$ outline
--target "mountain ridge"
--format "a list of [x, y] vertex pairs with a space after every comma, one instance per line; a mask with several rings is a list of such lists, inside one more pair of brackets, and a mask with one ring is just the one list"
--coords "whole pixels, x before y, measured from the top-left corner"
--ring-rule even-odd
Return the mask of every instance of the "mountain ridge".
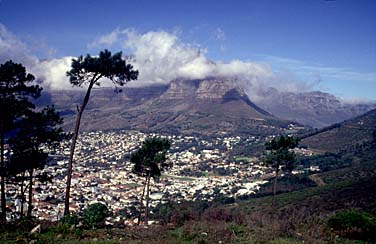
[[[167, 85], [159, 85], [144, 87], [125, 87], [121, 93], [114, 94], [112, 88], [93, 89], [87, 109], [84, 114], [82, 129], [87, 130], [122, 129], [135, 129], [155, 131], [172, 131], [176, 133], [202, 133], [207, 134], [223, 132], [228, 133], [255, 133], [262, 131], [270, 133], [279, 133], [291, 123], [313, 126], [318, 125], [324, 126], [339, 122], [361, 114], [371, 109], [373, 105], [363, 104], [345, 107], [334, 95], [321, 92], [295, 93], [280, 92], [272, 88], [262, 94], [263, 98], [254, 102], [239, 84], [238, 80], [220, 77], [210, 77], [212, 78], [194, 80], [180, 79], [173, 80]], [[82, 103], [83, 91], [50, 91], [41, 99], [46, 103], [54, 103], [65, 118], [65, 127], [68, 129], [72, 128], [76, 111], [76, 105]]]

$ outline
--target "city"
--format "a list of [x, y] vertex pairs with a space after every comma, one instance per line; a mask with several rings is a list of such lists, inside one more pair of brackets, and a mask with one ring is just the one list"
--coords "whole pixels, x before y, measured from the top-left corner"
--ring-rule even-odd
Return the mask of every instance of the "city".
[[[257, 158], [239, 158], [231, 161], [228, 154], [241, 140], [251, 144], [257, 144], [264, 143], [265, 138], [259, 138], [251, 135], [247, 138], [233, 137], [202, 139], [191, 136], [166, 136], [154, 134], [147, 134], [135, 131], [124, 131], [106, 132], [98, 131], [96, 132], [85, 132], [81, 134], [76, 150], [74, 170], [72, 178], [72, 197], [70, 211], [78, 213], [91, 204], [99, 202], [105, 204], [113, 214], [106, 223], [111, 224], [122, 221], [130, 225], [134, 224], [136, 216], [126, 219], [123, 210], [131, 217], [130, 207], [139, 208], [144, 179], [132, 173], [133, 166], [129, 160], [130, 153], [135, 150], [145, 138], [157, 136], [168, 139], [173, 143], [168, 158], [173, 164], [172, 168], [162, 174], [161, 179], [157, 182], [153, 182], [150, 196], [152, 208], [159, 203], [163, 204], [172, 199], [177, 202], [184, 200], [213, 200], [215, 194], [234, 198], [255, 194], [260, 187], [273, 177], [271, 168], [266, 166]], [[34, 204], [33, 215], [41, 219], [56, 221], [63, 217], [65, 183], [66, 185], [67, 160], [69, 153], [69, 142], [63, 142], [57, 150], [50, 153], [51, 161], [42, 171], [53, 177], [52, 183], [35, 184], [34, 191]], [[312, 155], [311, 151], [304, 149], [297, 149], [296, 154]], [[12, 198], [19, 193], [14, 189], [10, 188], [9, 193], [15, 194]], [[19, 203], [13, 206], [14, 211], [19, 210]], [[296, 171], [292, 173], [304, 173], [304, 171]]]

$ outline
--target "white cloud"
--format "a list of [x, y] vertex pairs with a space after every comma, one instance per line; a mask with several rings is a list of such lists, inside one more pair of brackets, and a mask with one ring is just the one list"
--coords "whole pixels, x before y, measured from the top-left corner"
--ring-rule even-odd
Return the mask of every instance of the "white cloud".
[[42, 81], [42, 87], [58, 90], [59, 89], [73, 89], [66, 74], [66, 72], [70, 69], [71, 65], [71, 61], [73, 57], [65, 57], [58, 59], [53, 59], [40, 62], [36, 65], [30, 68], [30, 71], [35, 75], [38, 80]]
[[115, 29], [115, 30], [108, 34], [100, 36], [101, 37], [96, 38], [93, 42], [88, 44], [88, 48], [92, 48], [102, 46], [109, 46], [117, 42], [120, 35], [121, 34], [122, 34], [119, 29]]
[[123, 34], [118, 40], [134, 56], [132, 63], [140, 73], [138, 81], [129, 84], [137, 86], [159, 83], [167, 84], [172, 80], [177, 78], [196, 79], [203, 79], [209, 77], [218, 76], [238, 79], [239, 85], [243, 86], [252, 98], [256, 98], [259, 91], [272, 86], [284, 91], [302, 91], [302, 89], [308, 89], [308, 85], [291, 79], [288, 85], [282, 83], [280, 78], [272, 70], [270, 66], [260, 63], [237, 60], [233, 60], [229, 62], [213, 62], [206, 57], [206, 50], [187, 44], [181, 42], [176, 34], [163, 31], [154, 32], [154, 31], [141, 34], [133, 30], [126, 29], [118, 32]]
[[376, 82], [376, 72], [359, 72], [352, 70], [348, 68], [338, 67], [323, 66], [318, 64], [308, 64], [305, 62], [300, 60], [284, 58], [274, 56], [266, 55], [259, 55], [260, 58], [268, 62], [277, 66], [282, 66], [289, 69], [296, 74], [304, 76], [318, 76], [322, 79], [329, 80], [336, 80], [359, 81], [365, 81]]
[[26, 66], [35, 66], [38, 62], [38, 58], [32, 55], [24, 43], [20, 40], [3, 25], [0, 22], [0, 63], [3, 63], [9, 60], [13, 60], [15, 62], [21, 63]]
[[[202, 79], [215, 76], [225, 77], [237, 80], [240, 86], [244, 87], [251, 99], [257, 100], [260, 92], [270, 87], [274, 87], [281, 91], [299, 92], [308, 91], [315, 87], [321, 79], [330, 77], [337, 79], [344, 77], [354, 80], [358, 79], [372, 81], [376, 79], [376, 73], [360, 73], [347, 69], [332, 67], [323, 67], [312, 65], [308, 65], [301, 61], [270, 56], [263, 56], [264, 63], [238, 60], [234, 60], [227, 62], [213, 62], [206, 56], [207, 50], [194, 45], [183, 43], [179, 38], [179, 32], [154, 31], [140, 33], [132, 29], [116, 29], [110, 33], [99, 37], [87, 46], [97, 48], [122, 47], [126, 54], [132, 55], [131, 62], [139, 72], [139, 79], [129, 84], [133, 86], [142, 86], [154, 84], [168, 84], [171, 80], [179, 78], [194, 79]], [[70, 67], [72, 57], [65, 57], [41, 61], [31, 53], [27, 46], [13, 34], [0, 24], [0, 63], [13, 58], [15, 62], [20, 62], [27, 67], [29, 72], [33, 73], [38, 80], [43, 81], [42, 86], [54, 89], [73, 89], [66, 74]], [[310, 73], [316, 80], [310, 83], [301, 81], [296, 75], [300, 76], [301, 72]], [[219, 28], [214, 33], [217, 40], [224, 41], [227, 35]], [[287, 71], [280, 70], [276, 71], [271, 68], [270, 64], [284, 64], [288, 67]], [[102, 86], [110, 86], [108, 81], [102, 80]]]
[[[130, 85], [137, 86], [142, 86], [154, 84], [168, 84], [171, 80], [179, 78], [194, 79], [203, 79], [208, 77], [217, 76], [227, 77], [232, 79], [235, 78], [248, 92], [250, 96], [256, 97], [259, 90], [272, 86], [285, 90], [296, 91], [302, 88], [292, 82], [288, 85], [285, 84], [281, 85], [280, 79], [276, 76], [268, 65], [253, 62], [249, 62], [238, 60], [234, 60], [230, 62], [213, 62], [206, 57], [206, 50], [199, 47], [181, 42], [178, 36], [178, 32], [152, 31], [141, 34], [132, 29], [116, 29], [108, 34], [100, 37], [90, 44], [93, 47], [106, 47], [120, 44], [133, 58], [131, 62], [135, 69], [139, 70], [139, 78], [136, 82], [131, 82]], [[4, 62], [8, 59], [12, 58], [15, 62], [20, 62], [28, 68], [29, 72], [33, 73], [39, 81], [43, 82], [42, 86], [52, 89], [73, 89], [66, 74], [70, 67], [72, 57], [65, 57], [41, 61], [38, 58], [31, 54], [27, 46], [0, 24], [0, 61]], [[219, 27], [215, 32], [218, 39], [225, 40], [225, 34]], [[103, 80], [101, 85], [106, 86], [110, 85], [108, 81]]]
[[12, 33], [6, 29], [6, 27], [0, 23], [0, 64], [12, 59], [14, 62], [19, 63], [26, 67], [27, 71], [31, 73], [35, 76], [38, 83], [42, 83], [42, 87], [46, 88], [57, 89], [72, 89], [68, 78], [65, 74], [70, 68], [71, 61], [72, 57], [65, 57], [58, 59], [54, 59], [43, 61], [39, 60], [36, 56], [32, 54], [30, 50], [25, 43], [24, 43]]

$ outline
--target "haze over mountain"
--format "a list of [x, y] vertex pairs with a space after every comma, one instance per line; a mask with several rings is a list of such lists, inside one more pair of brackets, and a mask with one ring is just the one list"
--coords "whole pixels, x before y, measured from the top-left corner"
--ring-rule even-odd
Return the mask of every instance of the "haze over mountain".
[[[235, 81], [221, 78], [212, 78], [201, 80], [190, 80], [178, 79], [171, 82], [169, 86], [156, 86], [137, 88], [126, 88], [123, 93], [113, 94], [113, 89], [100, 89], [94, 91], [83, 121], [82, 130], [122, 129], [138, 129], [143, 130], [176, 133], [198, 133], [208, 135], [234, 133], [260, 134], [281, 132], [291, 122], [276, 118], [250, 101], [242, 89], [237, 86]], [[75, 104], [79, 103], [82, 93], [77, 91], [51, 91], [50, 102], [55, 103], [58, 108], [62, 110], [62, 114], [66, 116], [66, 127], [72, 127], [74, 120]], [[46, 103], [48, 98], [44, 97]]]
[[[222, 77], [213, 77], [206, 79], [175, 79], [168, 85], [163, 85], [139, 87], [125, 87], [122, 93], [114, 93], [113, 89], [105, 88], [94, 90], [83, 121], [82, 130], [124, 129], [137, 129], [148, 131], [170, 132], [177, 133], [224, 134], [229, 133], [252, 134], [279, 133], [293, 121], [300, 124], [319, 127], [337, 122], [362, 114], [376, 106], [371, 104], [355, 105], [344, 105], [332, 95], [320, 92], [294, 93], [283, 93], [273, 89], [269, 89], [265, 96], [256, 103], [247, 95], [239, 80]], [[84, 92], [64, 90], [51, 90], [39, 102], [44, 104], [53, 103], [61, 110], [65, 118], [67, 128], [73, 128], [76, 105], [80, 104]]]
[[278, 117], [294, 121], [317, 128], [325, 127], [362, 114], [372, 109], [376, 108], [376, 103], [367, 102], [361, 103], [346, 103], [333, 95], [325, 92], [315, 91], [295, 93], [291, 92], [281, 92], [274, 88], [270, 88], [264, 92], [258, 102], [258, 105]]

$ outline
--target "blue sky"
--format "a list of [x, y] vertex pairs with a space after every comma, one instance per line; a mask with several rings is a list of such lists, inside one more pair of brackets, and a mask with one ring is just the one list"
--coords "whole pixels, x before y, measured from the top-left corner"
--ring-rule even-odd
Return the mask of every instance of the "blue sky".
[[[23, 0], [0, 0], [0, 23], [26, 45], [31, 52], [41, 59], [58, 58], [66, 56], [75, 56], [89, 52], [94, 54], [104, 46], [91, 45], [101, 37], [116, 30], [133, 30], [141, 35], [152, 31], [156, 32], [165, 31], [177, 36], [179, 43], [203, 49], [207, 58], [214, 61], [227, 62], [238, 60], [262, 63], [271, 66], [273, 72], [293, 80], [297, 80], [314, 84], [314, 89], [320, 89], [345, 98], [363, 98], [376, 100], [376, 1], [356, 0], [338, 0], [334, 1], [314, 0], [293, 0], [203, 1], [185, 1], [181, 0], [169, 1], [124, 1], [67, 0], [61, 1]], [[113, 50], [122, 49], [126, 51], [133, 51], [124, 48], [119, 41], [107, 47]]]

